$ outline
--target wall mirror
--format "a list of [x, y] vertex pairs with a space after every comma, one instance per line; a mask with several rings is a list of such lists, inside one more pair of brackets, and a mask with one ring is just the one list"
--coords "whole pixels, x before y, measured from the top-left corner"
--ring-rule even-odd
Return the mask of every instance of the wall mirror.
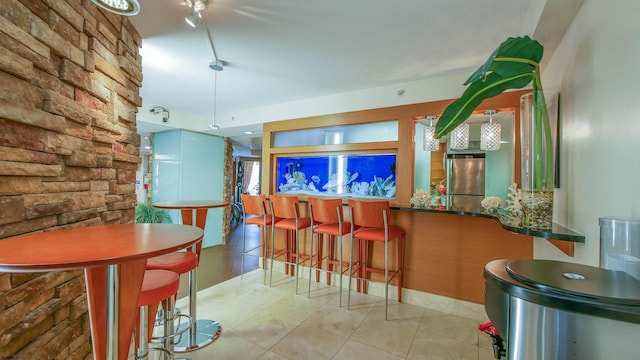
[[[451, 150], [448, 143], [448, 136], [440, 140], [439, 151], [423, 151], [423, 135], [425, 127], [429, 126], [429, 121], [424, 118], [416, 119], [414, 125], [415, 129], [414, 166], [414, 191], [418, 189], [429, 190], [432, 184], [441, 183], [447, 187], [447, 195], [451, 194], [451, 171], [453, 166], [452, 159], [476, 158], [484, 159], [484, 174], [479, 174], [472, 170], [468, 170], [469, 179], [481, 177], [484, 182], [484, 188], [482, 193], [477, 193], [478, 201], [487, 196], [498, 196], [505, 199], [510, 185], [514, 182], [515, 156], [515, 134], [514, 111], [510, 109], [499, 109], [492, 117], [492, 122], [501, 124], [501, 131], [500, 150], [486, 151], [480, 150], [481, 125], [489, 121], [489, 115], [485, 115], [483, 110], [473, 113], [466, 122], [469, 126], [469, 148], [465, 150]], [[471, 184], [463, 184], [463, 188], [469, 188]]]

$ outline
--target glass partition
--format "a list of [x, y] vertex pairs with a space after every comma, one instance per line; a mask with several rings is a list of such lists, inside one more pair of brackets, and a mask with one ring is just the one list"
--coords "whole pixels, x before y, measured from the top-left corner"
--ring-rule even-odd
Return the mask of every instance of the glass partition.
[[381, 122], [319, 128], [312, 128], [308, 129], [277, 132], [273, 134], [273, 147], [276, 148], [298, 146], [312, 146], [342, 144], [351, 144], [373, 142], [398, 141], [398, 122], [394, 120]]
[[304, 194], [315, 195], [332, 195], [394, 199], [396, 192], [396, 180], [395, 176], [396, 154], [341, 154], [339, 155], [288, 156], [278, 156], [276, 163], [277, 177], [276, 181], [278, 193]]

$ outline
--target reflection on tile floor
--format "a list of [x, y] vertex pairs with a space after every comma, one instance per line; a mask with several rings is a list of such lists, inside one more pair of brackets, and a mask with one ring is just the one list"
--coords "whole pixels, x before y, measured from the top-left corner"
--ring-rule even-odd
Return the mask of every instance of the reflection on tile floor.
[[[393, 302], [389, 303], [389, 321], [384, 321], [384, 298], [352, 292], [351, 311], [339, 306], [339, 293], [337, 287], [313, 283], [310, 299], [306, 293], [295, 295], [295, 278], [288, 278], [275, 283], [272, 288], [263, 285], [262, 270], [255, 270], [241, 278], [236, 277], [200, 291], [198, 295], [198, 319], [215, 319], [221, 323], [223, 330], [219, 339], [212, 344], [191, 353], [176, 355], [196, 360], [215, 359], [337, 359], [423, 359], [488, 360], [493, 358], [489, 336], [477, 330], [478, 321], [436, 311], [423, 307]], [[186, 299], [182, 298], [177, 305], [182, 309], [188, 309]], [[344, 293], [343, 304], [346, 305], [346, 293]]]

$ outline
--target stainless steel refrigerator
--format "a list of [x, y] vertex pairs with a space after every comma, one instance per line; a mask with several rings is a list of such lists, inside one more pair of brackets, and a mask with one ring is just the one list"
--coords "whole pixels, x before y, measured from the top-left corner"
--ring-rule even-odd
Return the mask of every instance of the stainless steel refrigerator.
[[480, 213], [482, 212], [481, 202], [485, 194], [485, 158], [471, 155], [458, 155], [448, 159], [447, 166], [447, 189], [448, 199], [450, 203], [449, 209], [455, 211], [475, 212]]

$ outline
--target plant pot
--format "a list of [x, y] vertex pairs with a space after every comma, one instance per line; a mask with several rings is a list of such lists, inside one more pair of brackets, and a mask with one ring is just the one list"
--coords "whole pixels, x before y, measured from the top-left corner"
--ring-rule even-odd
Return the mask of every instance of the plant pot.
[[[553, 199], [555, 160], [555, 142], [557, 110], [548, 109], [549, 105], [544, 99], [544, 94], [540, 90], [534, 98], [534, 93], [525, 94], [521, 98], [520, 128], [521, 140], [522, 191], [521, 195], [523, 210], [523, 227], [542, 230], [548, 230], [552, 228], [553, 212]], [[554, 94], [547, 99], [557, 99]], [[552, 104], [558, 104], [554, 100]], [[554, 118], [550, 122], [550, 116]]]

